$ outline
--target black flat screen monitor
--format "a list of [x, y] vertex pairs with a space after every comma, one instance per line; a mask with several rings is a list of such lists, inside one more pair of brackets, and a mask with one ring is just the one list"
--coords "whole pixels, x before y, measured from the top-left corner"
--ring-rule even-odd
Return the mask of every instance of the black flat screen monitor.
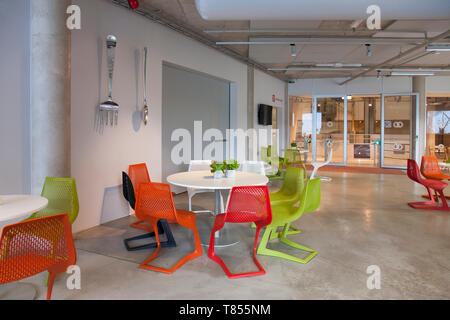
[[258, 124], [261, 125], [272, 125], [272, 111], [273, 107], [268, 105], [263, 104], [259, 104], [258, 113]]

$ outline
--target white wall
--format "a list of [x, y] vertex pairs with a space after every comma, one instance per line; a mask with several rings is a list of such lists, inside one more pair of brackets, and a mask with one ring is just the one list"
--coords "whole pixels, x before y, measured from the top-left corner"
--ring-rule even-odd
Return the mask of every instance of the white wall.
[[[254, 76], [254, 129], [267, 129], [267, 142], [263, 145], [271, 144], [271, 134], [272, 126], [264, 126], [258, 124], [258, 104], [266, 104], [277, 108], [277, 126], [279, 130], [279, 148], [284, 148], [284, 129], [285, 106], [287, 103], [285, 100], [285, 89], [286, 83], [271, 76], [259, 70], [255, 69]], [[275, 95], [275, 103], [273, 100], [273, 95]], [[278, 101], [279, 99], [283, 101]]]
[[[146, 162], [150, 172], [151, 180], [162, 181], [161, 141], [162, 65], [165, 61], [214, 76], [234, 83], [237, 88], [237, 109], [237, 127], [246, 129], [247, 117], [247, 66], [210, 48], [139, 16], [130, 11], [116, 6], [105, 0], [75, 0], [74, 4], [80, 5], [82, 13], [82, 29], [72, 32], [71, 96], [72, 128], [72, 154], [71, 158], [72, 176], [76, 179], [80, 203], [80, 214], [74, 225], [75, 232], [127, 214], [128, 210], [121, 194], [121, 171], [126, 171], [130, 163]], [[113, 88], [113, 98], [120, 106], [118, 127], [99, 129], [95, 126], [96, 106], [107, 97], [107, 81], [105, 37], [109, 34], [115, 35], [118, 40]], [[149, 123], [146, 127], [140, 122], [139, 113], [143, 105], [142, 78], [142, 50], [144, 46], [149, 46], [148, 65], [148, 92], [150, 107]], [[264, 81], [259, 81], [258, 86], [264, 85]], [[266, 86], [266, 91], [274, 92]], [[264, 98], [259, 102], [265, 102]]]
[[26, 0], [18, 0], [12, 1], [0, 0], [0, 122], [0, 194], [30, 193], [30, 126], [29, 122], [30, 98], [30, 3]]
[[426, 80], [426, 91], [432, 93], [450, 93], [450, 76], [433, 76], [431, 77], [427, 77]]

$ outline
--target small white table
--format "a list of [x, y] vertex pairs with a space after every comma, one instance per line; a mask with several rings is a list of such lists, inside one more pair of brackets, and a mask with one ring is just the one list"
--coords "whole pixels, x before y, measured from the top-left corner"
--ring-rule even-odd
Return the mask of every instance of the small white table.
[[[33, 213], [43, 209], [48, 206], [48, 200], [43, 197], [31, 195], [0, 195], [0, 223], [30, 215]], [[37, 294], [36, 288], [32, 284], [15, 282], [10, 284], [0, 285], [0, 299], [16, 300], [20, 299], [35, 299]], [[34, 292], [24, 287], [31, 286], [35, 289]], [[14, 295], [10, 294], [14, 291]]]
[[30, 195], [0, 195], [0, 222], [11, 220], [26, 216], [41, 210], [48, 206], [48, 201], [45, 197]]
[[[261, 174], [237, 171], [234, 178], [228, 178], [224, 177], [220, 179], [214, 179], [213, 174], [209, 171], [191, 171], [189, 172], [183, 172], [174, 174], [167, 177], [167, 181], [171, 184], [176, 186], [200, 189], [210, 189], [215, 190], [215, 201], [214, 216], [219, 215], [220, 199], [220, 192], [224, 190], [230, 190], [236, 186], [250, 186], [265, 185], [270, 181], [267, 177]], [[232, 245], [237, 243], [240, 241], [230, 241], [226, 236], [222, 236], [216, 240], [215, 246], [220, 247]], [[203, 246], [209, 244], [209, 234], [200, 234]], [[216, 237], [218, 237], [218, 233], [216, 233]]]

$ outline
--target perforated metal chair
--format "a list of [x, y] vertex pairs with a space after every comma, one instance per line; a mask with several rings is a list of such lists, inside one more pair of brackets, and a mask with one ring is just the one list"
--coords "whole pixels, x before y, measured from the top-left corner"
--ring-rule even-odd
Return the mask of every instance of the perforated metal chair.
[[[270, 205], [269, 195], [267, 186], [245, 186], [241, 187], [234, 187], [231, 192], [230, 201], [226, 213], [217, 215], [211, 235], [208, 254], [209, 257], [221, 266], [229, 278], [235, 278], [265, 274], [265, 270], [256, 258], [256, 251], [259, 234], [261, 229], [269, 224], [272, 220], [272, 213]], [[259, 271], [234, 274], [231, 273], [221, 258], [216, 255], [214, 250], [215, 238], [215, 233], [224, 227], [226, 222], [231, 223], [245, 223], [254, 222], [256, 225], [256, 232], [253, 253], [253, 259]]]
[[[409, 159], [407, 161], [407, 174], [410, 179], [424, 186], [427, 190], [430, 201], [422, 202], [411, 202], [407, 204], [411, 207], [417, 209], [436, 210], [449, 211], [449, 208], [443, 190], [447, 187], [447, 183], [438, 180], [428, 179], [423, 179], [420, 175], [419, 168], [415, 160]], [[438, 198], [438, 193], [442, 201], [442, 206], [436, 205], [435, 197], [432, 195], [431, 189], [435, 190], [436, 198]]]
[[[145, 234], [129, 238], [123, 240], [127, 251], [133, 251], [146, 249], [151, 248], [157, 248], [157, 242], [151, 242], [147, 244], [131, 247], [130, 242], [144, 239], [154, 237], [156, 232], [150, 232]], [[123, 192], [124, 197], [129, 203], [134, 210], [136, 201], [134, 188], [131, 180], [128, 175], [124, 172], [122, 172]], [[161, 243], [161, 247], [175, 247], [176, 243], [170, 228], [166, 220], [162, 219], [157, 223], [158, 234], [162, 234], [166, 233], [167, 241]], [[151, 226], [148, 228], [151, 230]]]
[[46, 177], [41, 194], [41, 196], [48, 199], [48, 206], [45, 208], [33, 214], [26, 220], [49, 216], [56, 214], [67, 213], [71, 225], [77, 218], [79, 211], [79, 204], [75, 180], [72, 178], [64, 178]]
[[76, 253], [72, 236], [71, 228], [67, 214], [57, 214], [23, 221], [3, 227], [0, 238], [0, 284], [5, 284], [11, 282], [18, 281], [30, 277], [45, 271], [49, 271], [49, 276], [47, 292], [47, 300], [51, 299], [53, 285], [56, 275], [66, 271], [68, 267], [76, 264]]
[[156, 229], [157, 222], [161, 219], [172, 219], [176, 220], [178, 224], [193, 231], [195, 243], [195, 247], [194, 251], [183, 258], [170, 269], [163, 268], [149, 265], [149, 262], [155, 259], [158, 255], [162, 246], [161, 245], [158, 233], [155, 233], [157, 244], [157, 248], [150, 257], [147, 258], [140, 266], [140, 268], [166, 273], [172, 273], [177, 269], [187, 262], [202, 255], [202, 251], [199, 234], [196, 225], [196, 214], [190, 211], [182, 210], [177, 210], [174, 203], [170, 185], [162, 183], [141, 183], [138, 187], [138, 192], [135, 212], [138, 218], [150, 224]]

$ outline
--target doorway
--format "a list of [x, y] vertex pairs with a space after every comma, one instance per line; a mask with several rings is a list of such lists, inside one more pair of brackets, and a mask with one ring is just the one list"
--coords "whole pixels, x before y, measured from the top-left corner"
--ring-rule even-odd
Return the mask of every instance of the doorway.
[[307, 96], [290, 96], [290, 116], [290, 142], [296, 142], [298, 147], [308, 151], [311, 161], [325, 162], [330, 141], [334, 152], [330, 165], [371, 167], [376, 168], [390, 168], [405, 169], [407, 158], [417, 159], [417, 141], [418, 127], [417, 120], [418, 104], [417, 93], [406, 94], [378, 95], [374, 94], [338, 96], [325, 95]]

